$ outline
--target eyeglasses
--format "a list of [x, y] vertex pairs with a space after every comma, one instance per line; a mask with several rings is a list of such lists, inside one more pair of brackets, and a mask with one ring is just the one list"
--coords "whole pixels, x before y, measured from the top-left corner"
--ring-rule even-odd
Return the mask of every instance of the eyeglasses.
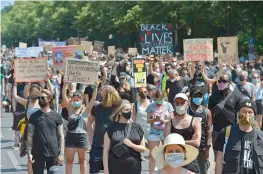
[[226, 80], [218, 80], [218, 83], [228, 83], [230, 81]]

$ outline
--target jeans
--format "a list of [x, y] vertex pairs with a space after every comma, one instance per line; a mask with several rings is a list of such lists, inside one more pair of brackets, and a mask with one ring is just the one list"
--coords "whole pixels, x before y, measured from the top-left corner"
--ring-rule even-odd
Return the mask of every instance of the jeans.
[[206, 174], [209, 172], [207, 172], [210, 166], [210, 164], [209, 160], [207, 160], [205, 159], [203, 154], [201, 153], [200, 152], [197, 158], [198, 164], [200, 168], [200, 173], [202, 174]]

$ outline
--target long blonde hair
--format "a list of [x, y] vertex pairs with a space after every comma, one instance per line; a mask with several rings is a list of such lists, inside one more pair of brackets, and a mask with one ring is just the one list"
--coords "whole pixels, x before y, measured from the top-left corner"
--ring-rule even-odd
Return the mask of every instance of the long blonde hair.
[[102, 101], [102, 105], [107, 108], [111, 107], [116, 104], [116, 103], [120, 101], [121, 98], [120, 98], [119, 94], [115, 88], [109, 85], [104, 85], [106, 86], [103, 86], [101, 90], [103, 99]]
[[126, 104], [130, 104], [131, 106], [131, 103], [127, 100], [124, 99], [123, 101], [123, 99], [121, 100], [117, 103], [112, 115], [111, 114], [110, 119], [114, 122], [118, 122], [120, 118], [120, 114], [122, 110], [125, 105]]

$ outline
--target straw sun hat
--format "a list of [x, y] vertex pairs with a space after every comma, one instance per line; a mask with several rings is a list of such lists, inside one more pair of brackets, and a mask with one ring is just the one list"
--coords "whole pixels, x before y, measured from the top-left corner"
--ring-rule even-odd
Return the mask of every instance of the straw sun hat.
[[156, 161], [157, 166], [159, 169], [163, 168], [166, 163], [165, 161], [164, 154], [164, 150], [167, 145], [180, 145], [184, 147], [186, 152], [185, 153], [185, 159], [183, 163], [179, 166], [184, 166], [190, 163], [195, 159], [196, 159], [199, 153], [198, 149], [190, 145], [186, 144], [184, 139], [181, 135], [174, 133], [172, 133], [165, 138], [164, 145], [158, 147], [153, 149], [152, 151], [152, 155], [153, 157]]

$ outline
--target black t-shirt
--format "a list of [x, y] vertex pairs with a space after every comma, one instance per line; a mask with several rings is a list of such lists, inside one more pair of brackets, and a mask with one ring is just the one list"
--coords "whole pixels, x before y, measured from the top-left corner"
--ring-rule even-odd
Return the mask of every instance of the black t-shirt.
[[[253, 137], [255, 135], [254, 130], [253, 130], [249, 132], [244, 132], [239, 129], [240, 134], [241, 138], [241, 147], [240, 160], [243, 160], [238, 163], [242, 165], [241, 169], [240, 174], [255, 174], [255, 172], [253, 168], [253, 163], [252, 159], [253, 151], [252, 147]], [[214, 148], [215, 150], [223, 152], [224, 147], [225, 143], [225, 136], [226, 128], [225, 128], [221, 130], [218, 136], [214, 145]], [[231, 139], [227, 140], [230, 141]]]
[[51, 112], [47, 113], [45, 113], [40, 110], [34, 113], [30, 116], [29, 123], [33, 125], [34, 125], [33, 144], [32, 153], [33, 157], [36, 156], [43, 155], [46, 157], [58, 156], [59, 154], [60, 148], [59, 150], [60, 145], [59, 138], [60, 140], [59, 133], [57, 127], [62, 124], [63, 124], [62, 116], [56, 112], [52, 110]]
[[[20, 97], [24, 98], [24, 90], [25, 84], [23, 83], [18, 83], [17, 86], [17, 95]], [[17, 101], [16, 108], [15, 110], [18, 111], [24, 111], [25, 110], [25, 106], [21, 104], [18, 102]]]
[[148, 74], [146, 81], [147, 84], [150, 84], [155, 85], [154, 80], [154, 76], [152, 74]]
[[[231, 95], [226, 102], [222, 111], [214, 117], [213, 121], [214, 129], [219, 132], [219, 131], [228, 126], [231, 125], [235, 124], [237, 120], [236, 119], [237, 106], [243, 99], [243, 98], [240, 92], [237, 87], [234, 87], [234, 89]], [[219, 92], [212, 92], [214, 93], [210, 96], [209, 101], [208, 108], [212, 111], [215, 107], [218, 104], [222, 101], [223, 101], [225, 97], [224, 97], [222, 92], [218, 91]]]
[[89, 102], [91, 100], [93, 93], [94, 90], [93, 89], [90, 85], [86, 87], [84, 92], [84, 96], [85, 94], [89, 95]]
[[8, 73], [7, 75], [9, 76], [10, 75], [12, 76], [8, 79], [8, 83], [13, 84], [14, 84], [14, 69], [11, 69]]
[[103, 147], [104, 137], [104, 135], [108, 126], [113, 123], [112, 122], [110, 118], [110, 115], [111, 117], [113, 111], [113, 107], [107, 108], [105, 108], [101, 103], [93, 107], [91, 111], [91, 115], [95, 117], [95, 129], [92, 144], [92, 146], [101, 147]]
[[174, 103], [172, 102], [176, 94], [180, 93], [185, 86], [187, 86], [187, 83], [185, 79], [184, 78], [180, 78], [180, 80], [172, 82], [171, 82], [169, 78], [166, 82], [166, 89], [169, 89], [168, 101]]

